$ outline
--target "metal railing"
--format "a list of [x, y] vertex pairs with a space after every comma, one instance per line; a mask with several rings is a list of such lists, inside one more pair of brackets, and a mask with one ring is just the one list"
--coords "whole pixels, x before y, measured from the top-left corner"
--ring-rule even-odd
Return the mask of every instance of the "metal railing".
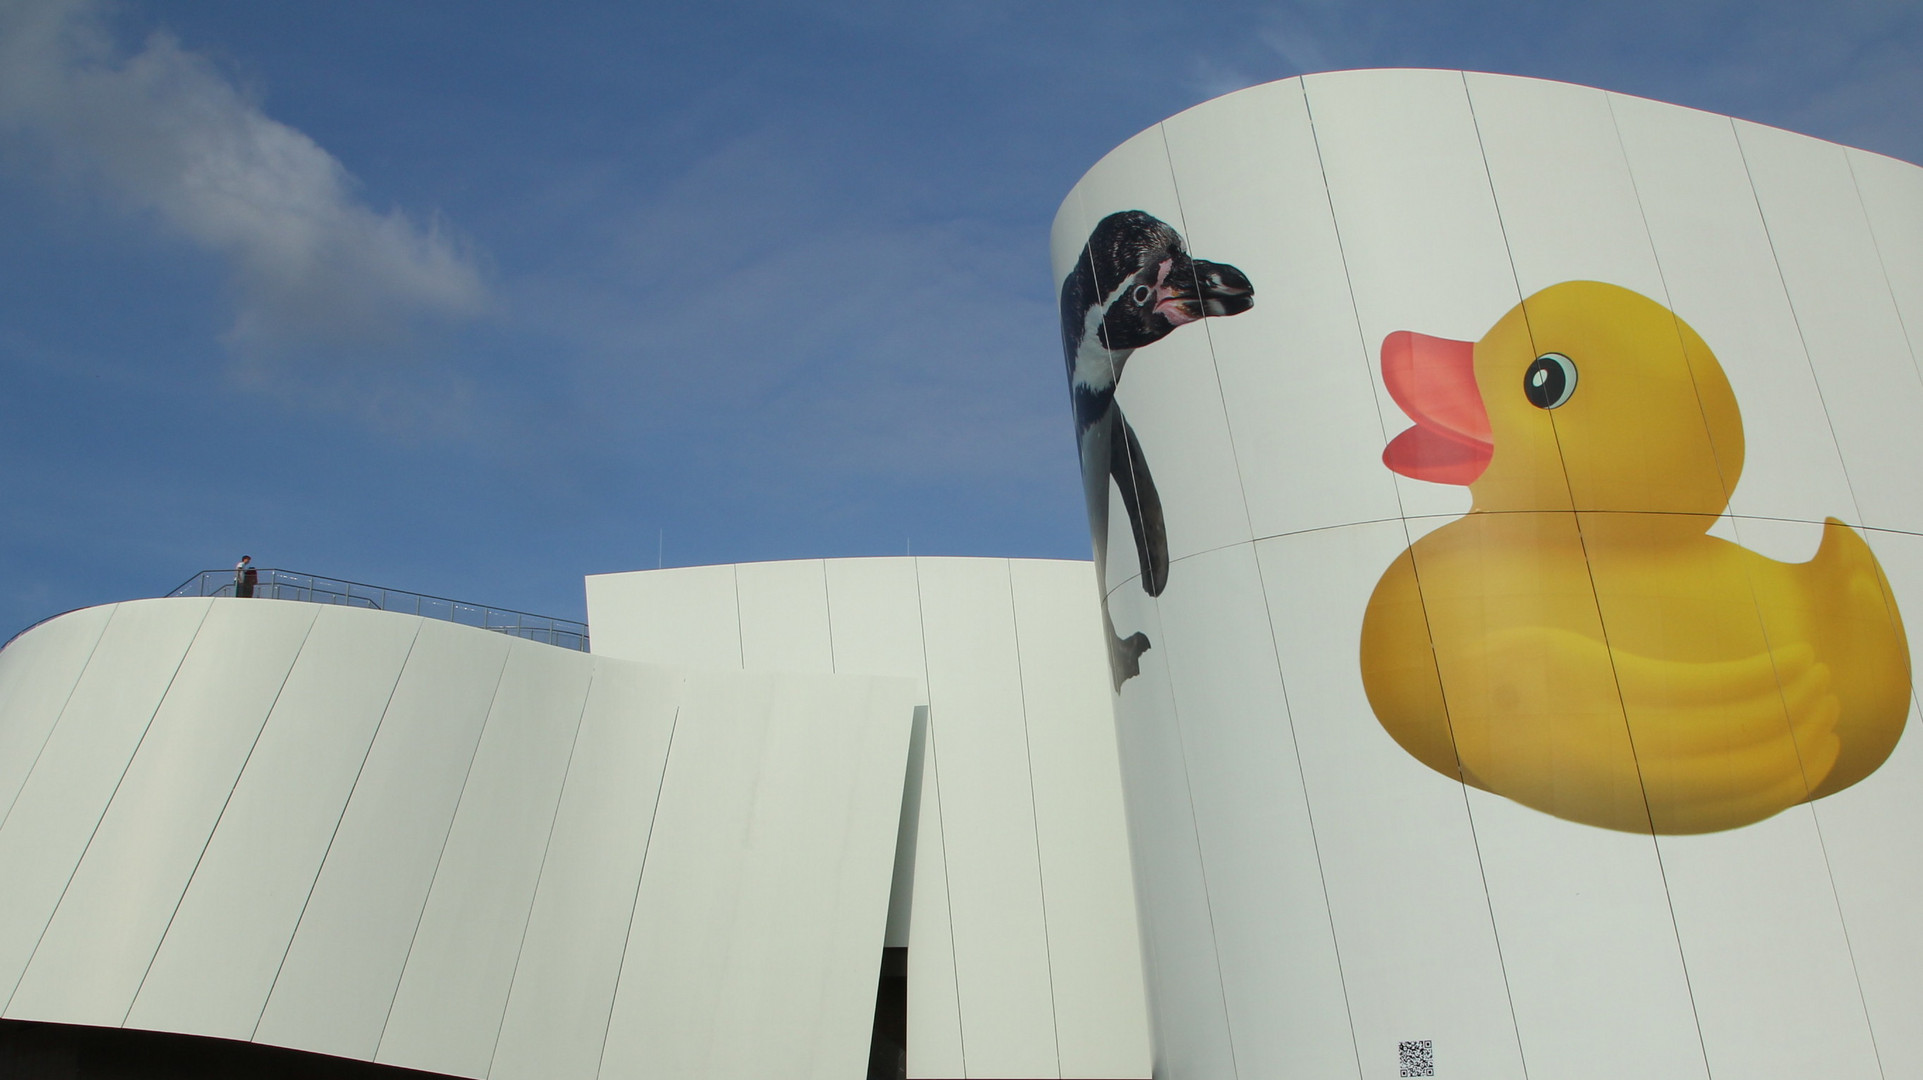
[[[252, 597], [339, 605], [410, 614], [503, 633], [523, 639], [581, 651], [589, 649], [588, 627], [584, 623], [507, 609], [501, 609], [406, 591], [269, 568], [258, 568]], [[166, 595], [170, 597], [220, 596], [235, 597], [239, 583], [235, 570], [202, 570]]]

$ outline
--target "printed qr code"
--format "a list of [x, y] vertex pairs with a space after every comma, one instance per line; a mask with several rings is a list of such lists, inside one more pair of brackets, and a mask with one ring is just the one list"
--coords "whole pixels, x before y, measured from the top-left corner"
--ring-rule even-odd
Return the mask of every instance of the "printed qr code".
[[1400, 1076], [1404, 1078], [1419, 1077], [1435, 1077], [1435, 1072], [1432, 1040], [1413, 1040], [1399, 1042]]

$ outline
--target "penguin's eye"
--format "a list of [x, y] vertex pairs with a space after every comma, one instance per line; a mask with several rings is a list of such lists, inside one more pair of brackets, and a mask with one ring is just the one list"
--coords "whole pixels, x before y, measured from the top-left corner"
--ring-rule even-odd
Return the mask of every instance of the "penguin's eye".
[[1577, 371], [1573, 362], [1566, 356], [1553, 352], [1540, 355], [1525, 372], [1524, 393], [1532, 405], [1547, 410], [1558, 408], [1569, 400], [1577, 386]]
[[1146, 284], [1136, 286], [1132, 293], [1132, 299], [1139, 306], [1147, 306], [1153, 295], [1153, 289]]

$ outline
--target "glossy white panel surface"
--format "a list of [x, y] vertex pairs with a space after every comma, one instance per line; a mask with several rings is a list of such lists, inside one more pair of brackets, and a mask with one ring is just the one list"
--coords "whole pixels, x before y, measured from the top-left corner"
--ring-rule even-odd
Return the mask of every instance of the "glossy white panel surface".
[[1592, 88], [1505, 76], [1470, 73], [1464, 76], [1506, 243], [1523, 296], [1564, 281], [1589, 280], [1612, 283], [1665, 303], [1665, 293], [1605, 91]]
[[834, 647], [835, 671], [842, 674], [880, 675], [925, 680], [924, 647], [922, 637], [917, 560], [905, 558], [825, 559], [824, 566], [829, 602], [830, 631]]
[[406, 616], [332, 606], [321, 608], [176, 911], [125, 1021], [127, 1026], [246, 1040], [253, 1032], [357, 776], [422, 621]]
[[591, 1080], [596, 1075], [665, 765], [685, 679], [676, 671], [613, 661], [598, 662], [563, 790], [488, 1076], [500, 1080]]
[[502, 634], [425, 620], [367, 756], [255, 1032], [256, 1041], [366, 1060], [374, 1055], [510, 645]]
[[1656, 847], [1650, 836], [1577, 826], [1480, 790], [1469, 790], [1473, 821], [1524, 1055], [1532, 1074], [1603, 1079], [1625, 1076], [1698, 1077], [1707, 1075], [1685, 964], [1687, 949], [1680, 950]]
[[200, 599], [134, 601], [116, 605], [84, 671], [75, 686], [0, 831], [0, 968], [0, 991], [10, 998], [43, 932], [212, 601]]
[[866, 1061], [903, 773], [914, 702], [911, 682], [878, 681], [865, 686], [794, 675], [721, 679], [696, 673], [677, 724], [599, 1075], [611, 1079], [646, 1076], [766, 1077], [859, 1075]]
[[[1923, 896], [1923, 845], [1908, 840], [1923, 833], [1923, 725], [1923, 718], [1913, 706], [1906, 731], [1884, 765], [1857, 785], [1819, 801], [1814, 808], [1870, 1024], [1885, 1066], [1923, 1036], [1923, 936], [1917, 933], [1917, 897]], [[1908, 613], [1913, 676], [1923, 669], [1923, 632], [1919, 632], [1916, 613], [1923, 608], [1923, 538], [1884, 533], [1868, 536], [1896, 597]]]
[[1913, 359], [1923, 366], [1919, 341], [1923, 339], [1923, 168], [1879, 154], [1852, 149], [1845, 152], [1892, 297], [1902, 321]]
[[512, 646], [454, 816], [376, 1054], [378, 1061], [429, 1071], [469, 1076], [486, 1076], [503, 1015], [594, 665], [587, 655], [542, 644], [516, 641]]
[[1437, 1048], [1437, 1071], [1482, 1077], [1523, 1076], [1514, 1014], [1463, 785], [1426, 768], [1395, 744], [1376, 720], [1362, 689], [1357, 654], [1362, 615], [1377, 579], [1407, 544], [1399, 523], [1356, 526], [1261, 542], [1258, 551], [1302, 765], [1346, 986], [1357, 1006], [1352, 1013], [1362, 1077], [1396, 1076], [1398, 1042], [1432, 1038]]
[[64, 614], [26, 631], [0, 651], [0, 825], [4, 825], [7, 814], [54, 727], [112, 613], [112, 606], [100, 606]]
[[[1745, 429], [1745, 464], [1729, 505], [1739, 515], [1820, 521], [1826, 516], [1860, 520], [1836, 444], [1751, 186], [1741, 151], [1728, 118], [1636, 98], [1612, 95], [1611, 103], [1674, 311], [1697, 330], [1716, 355], [1736, 394]], [[1764, 551], [1774, 557], [1801, 561], [1809, 552]], [[1753, 530], [1743, 530], [1740, 539], [1754, 545]]]
[[829, 601], [824, 567], [821, 559], [743, 564], [736, 567], [743, 668], [760, 671], [789, 671], [825, 674], [835, 671], [833, 642], [829, 626]]
[[735, 567], [722, 565], [587, 576], [586, 592], [593, 653], [623, 659], [711, 668], [738, 669], [742, 665], [740, 619], [736, 601]]
[[1923, 471], [1913, 464], [1923, 458], [1923, 433], [1915, 419], [1923, 414], [1923, 387], [1842, 147], [1740, 121], [1735, 126], [1763, 216], [1864, 524], [1923, 532]]
[[1021, 560], [1009, 562], [1024, 709], [1026, 715], [1055, 1023], [1063, 1079], [1148, 1077], [1150, 1061], [1140, 963], [1133, 945], [1137, 924], [1123, 816], [1120, 777], [1107, 684], [1108, 673], [1093, 570], [1088, 563]]
[[1381, 448], [1403, 423], [1386, 432], [1372, 392], [1375, 355], [1361, 340], [1300, 79], [1252, 87], [1163, 123], [1189, 241], [1197, 252], [1230, 262], [1248, 275], [1256, 294], [1251, 311], [1203, 323], [1213, 352], [1252, 528], [1259, 537], [1397, 515], [1393, 476], [1378, 463]]
[[1160, 601], [1163, 652], [1191, 778], [1205, 778], [1191, 787], [1197, 832], [1208, 869], [1209, 905], [1238, 1070], [1261, 1076], [1343, 1076], [1356, 1071], [1356, 1051], [1291, 721], [1269, 628], [1263, 585], [1250, 545], [1239, 545], [1185, 561], [1182, 589], [1171, 588]]
[[[1217, 381], [1210, 337], [1213, 319], [1177, 327], [1162, 340], [1137, 350], [1125, 361], [1115, 398], [1139, 438], [1145, 461], [1164, 508], [1170, 559], [1249, 538], [1249, 522], [1242, 507], [1233, 446], [1226, 427], [1222, 391]], [[1185, 229], [1182, 203], [1170, 172], [1169, 152], [1159, 127], [1147, 130], [1107, 155], [1102, 169], [1090, 173], [1077, 188], [1093, 226], [1108, 214], [1132, 209], [1145, 211], [1181, 232]], [[1133, 544], [1126, 529], [1127, 516], [1118, 493], [1111, 493], [1110, 518], [1124, 525], [1119, 551], [1111, 542], [1111, 585], [1137, 570]], [[1188, 243], [1193, 258], [1237, 265], [1252, 245], [1240, 237], [1221, 237], [1222, 251]]]
[[1168, 683], [1167, 642], [1154, 603], [1137, 590], [1123, 590], [1110, 604], [1116, 622], [1142, 626], [1153, 643], [1142, 659], [1141, 674], [1125, 682], [1116, 701], [1116, 729], [1135, 880], [1152, 1036], [1153, 1074], [1158, 1077], [1209, 1077], [1234, 1075], [1235, 1065], [1211, 916], [1207, 869], [1199, 849], [1192, 795], [1192, 779]]
[[198, 631], [63, 896], [7, 1009], [10, 1017], [110, 1026], [122, 1023], [218, 819], [320, 608], [315, 605], [217, 598]]
[[1804, 805], [1752, 826], [1718, 833], [1660, 837], [1665, 872], [1711, 1072], [1716, 1075], [1874, 1077], [1880, 1071], [1812, 807]]
[[971, 1077], [1054, 1076], [1059, 1070], [1025, 717], [1008, 566], [1003, 560], [923, 559], [921, 590], [931, 712], [929, 730], [937, 765], [964, 1050]]
[[[1520, 300], [1460, 72], [1432, 71], [1336, 72], [1306, 77], [1303, 81], [1371, 373], [1379, 373], [1379, 350], [1386, 335], [1402, 330], [1474, 342]], [[1461, 513], [1469, 506], [1466, 488], [1395, 478], [1405, 514]], [[1379, 385], [1377, 409], [1390, 438], [1411, 424]]]
[[[938, 771], [924, 716], [918, 746], [920, 757], [909, 765], [910, 781], [920, 784], [914, 793], [914, 851], [896, 853], [896, 875], [901, 874], [903, 858], [913, 857], [906, 916], [891, 902], [887, 945], [908, 947], [907, 1006], [908, 1075], [912, 1077], [960, 1077], [966, 1075], [962, 1054], [960, 1012], [948, 902], [948, 886], [941, 829]], [[926, 680], [917, 559], [901, 558], [825, 560], [836, 668], [839, 673], [913, 677], [926, 701]]]

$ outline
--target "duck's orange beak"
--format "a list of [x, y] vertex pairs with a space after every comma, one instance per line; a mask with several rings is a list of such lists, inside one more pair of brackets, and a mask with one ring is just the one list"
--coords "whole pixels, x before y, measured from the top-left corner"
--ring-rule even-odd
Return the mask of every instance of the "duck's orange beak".
[[1392, 398], [1417, 425], [1394, 438], [1383, 452], [1383, 463], [1396, 473], [1424, 481], [1468, 485], [1481, 475], [1493, 455], [1493, 443], [1487, 413], [1474, 378], [1473, 343], [1440, 338], [1400, 330], [1385, 337], [1381, 350], [1381, 365], [1385, 384]]

